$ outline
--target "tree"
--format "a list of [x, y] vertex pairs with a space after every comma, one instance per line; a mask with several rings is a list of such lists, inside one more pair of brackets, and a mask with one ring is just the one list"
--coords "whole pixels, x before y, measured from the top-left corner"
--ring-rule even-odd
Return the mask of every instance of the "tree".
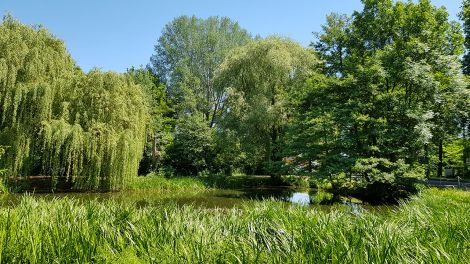
[[209, 127], [213, 127], [224, 108], [224, 103], [226, 96], [226, 91], [217, 87], [214, 83], [214, 76], [217, 69], [224, 59], [226, 54], [233, 48], [245, 44], [251, 39], [250, 34], [228, 18], [210, 17], [206, 19], [201, 19], [194, 17], [181, 16], [175, 19], [165, 27], [155, 47], [155, 54], [151, 57], [152, 69], [168, 88], [169, 96], [175, 103], [178, 116], [190, 113], [194, 115], [202, 115]]
[[227, 109], [221, 122], [223, 128], [237, 133], [242, 143], [242, 148], [252, 160], [252, 164], [247, 164], [253, 171], [259, 171], [263, 166], [271, 175], [274, 172], [268, 169], [281, 159], [279, 145], [289, 113], [289, 98], [308, 75], [314, 71], [318, 61], [313, 52], [292, 41], [275, 37], [258, 40], [232, 51], [221, 66], [217, 74], [217, 82], [228, 89]]
[[[299, 111], [295, 115], [290, 142], [300, 145], [307, 145], [316, 150], [306, 151], [303, 147], [296, 155], [317, 161], [316, 172], [326, 177], [335, 178], [355, 179], [370, 191], [374, 189], [383, 190], [383, 196], [401, 186], [402, 178], [420, 176], [424, 166], [428, 166], [431, 157], [439, 148], [445, 138], [456, 133], [457, 98], [461, 97], [463, 90], [462, 76], [459, 72], [458, 56], [462, 50], [462, 36], [456, 23], [448, 21], [448, 15], [445, 9], [435, 7], [427, 0], [416, 2], [365, 0], [363, 11], [357, 11], [349, 18], [337, 15], [329, 16], [323, 31], [314, 46], [321, 47], [318, 51], [326, 61], [325, 68], [330, 78], [312, 77], [306, 84], [305, 93], [298, 98]], [[340, 45], [342, 53], [337, 51]], [[341, 66], [338, 62], [341, 57]]]
[[129, 77], [113, 73], [103, 73], [95, 69], [86, 75], [76, 65], [66, 50], [63, 43], [41, 27], [32, 28], [21, 24], [7, 15], [0, 27], [0, 145], [7, 145], [6, 162], [8, 172], [5, 176], [7, 180], [23, 178], [33, 175], [50, 175], [54, 184], [60, 176], [73, 183], [75, 188], [98, 189], [115, 189], [120, 187], [125, 180], [136, 175], [144, 146], [147, 117], [146, 103], [141, 88], [133, 83]]
[[351, 18], [346, 15], [341, 15], [336, 13], [332, 13], [326, 17], [327, 22], [322, 28], [323, 33], [314, 32], [313, 33], [317, 40], [316, 42], [311, 43], [311, 46], [315, 48], [319, 53], [320, 56], [324, 61], [327, 66], [326, 72], [330, 75], [342, 75], [345, 71], [345, 63], [344, 61], [347, 55], [347, 50], [350, 40], [349, 36], [351, 27]]
[[176, 125], [175, 130], [174, 141], [169, 152], [168, 158], [168, 162], [173, 168], [178, 175], [189, 176], [193, 176], [202, 173], [206, 173], [214, 171], [215, 147], [214, 130], [207, 126], [204, 119], [189, 115], [178, 119]]
[[141, 86], [144, 92], [147, 101], [150, 119], [148, 119], [147, 130], [147, 140], [144, 152], [144, 156], [141, 162], [139, 173], [146, 173], [157, 170], [166, 156], [167, 149], [171, 145], [173, 138], [172, 132], [174, 127], [174, 112], [171, 100], [167, 97], [166, 87], [159, 82], [158, 77], [154, 75], [150, 69], [146, 68], [130, 68], [127, 72], [135, 82]]
[[469, 170], [470, 162], [470, 141], [469, 137], [470, 125], [470, 97], [468, 76], [470, 75], [470, 1], [464, 0], [462, 4], [462, 10], [460, 14], [459, 13], [460, 18], [463, 22], [463, 29], [465, 37], [464, 45], [466, 52], [463, 57], [462, 64], [463, 71], [466, 76], [467, 88], [467, 96], [462, 99], [461, 102], [460, 109], [461, 109], [459, 117], [462, 134], [462, 156], [463, 175], [470, 178], [470, 168]]
[[462, 9], [459, 15], [460, 18], [463, 22], [463, 29], [465, 37], [465, 43], [464, 41], [465, 48], [467, 52], [466, 53], [463, 57], [463, 62], [462, 60], [464, 74], [469, 75], [470, 75], [470, 54], [468, 51], [470, 51], [470, 1], [466, 0], [463, 0], [462, 5]]

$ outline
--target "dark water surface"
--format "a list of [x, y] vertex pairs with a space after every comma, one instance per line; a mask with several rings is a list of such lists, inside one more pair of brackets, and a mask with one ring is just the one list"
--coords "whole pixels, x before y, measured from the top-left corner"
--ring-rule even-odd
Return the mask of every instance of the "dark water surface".
[[96, 200], [100, 201], [113, 200], [117, 202], [136, 204], [136, 207], [156, 206], [168, 204], [189, 205], [206, 208], [232, 208], [242, 206], [243, 203], [249, 201], [272, 200], [277, 200], [289, 204], [317, 207], [327, 210], [340, 206], [350, 209], [353, 213], [357, 214], [366, 211], [383, 212], [390, 211], [394, 207], [386, 206], [371, 206], [363, 203], [357, 199], [344, 197], [332, 197], [332, 195], [314, 190], [301, 190], [285, 188], [253, 188], [251, 189], [217, 189], [197, 192], [187, 191], [152, 191], [152, 190], [112, 192], [108, 193], [60, 193], [38, 194], [9, 194], [0, 196], [0, 206], [14, 206], [19, 203], [24, 195], [28, 195], [44, 199], [58, 199], [66, 197], [73, 198], [83, 201]]

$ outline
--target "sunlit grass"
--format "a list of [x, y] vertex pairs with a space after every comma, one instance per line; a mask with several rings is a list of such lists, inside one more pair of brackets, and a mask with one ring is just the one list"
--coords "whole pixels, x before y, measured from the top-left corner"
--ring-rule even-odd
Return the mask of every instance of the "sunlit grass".
[[186, 177], [168, 178], [158, 175], [154, 174], [150, 174], [146, 176], [141, 176], [132, 178], [124, 187], [124, 189], [131, 190], [166, 190], [170, 191], [175, 190], [190, 190], [194, 191], [207, 189], [204, 183], [200, 179], [193, 177]]
[[17, 207], [0, 209], [0, 263], [24, 262], [35, 263], [103, 263], [119, 261], [126, 263], [214, 263], [221, 262], [235, 263], [239, 262], [252, 263], [467, 263], [470, 252], [470, 194], [462, 191], [430, 189], [406, 202], [393, 212], [386, 214], [364, 213], [356, 216], [344, 207], [337, 206], [329, 212], [314, 208], [298, 206], [287, 206], [283, 203], [272, 201], [248, 202], [240, 209], [209, 209], [171, 205], [147, 207], [137, 209], [135, 205], [113, 201], [100, 202], [96, 201], [82, 202], [70, 198], [55, 199], [51, 201], [25, 196]]

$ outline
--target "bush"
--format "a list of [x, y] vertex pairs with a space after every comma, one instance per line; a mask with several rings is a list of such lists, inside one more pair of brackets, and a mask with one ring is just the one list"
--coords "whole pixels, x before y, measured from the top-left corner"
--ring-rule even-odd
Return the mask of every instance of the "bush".
[[197, 116], [184, 116], [177, 121], [175, 132], [175, 136], [173, 144], [168, 151], [167, 163], [173, 167], [177, 175], [190, 175], [195, 176], [204, 171], [214, 171], [215, 147], [214, 130], [208, 126], [204, 120]]

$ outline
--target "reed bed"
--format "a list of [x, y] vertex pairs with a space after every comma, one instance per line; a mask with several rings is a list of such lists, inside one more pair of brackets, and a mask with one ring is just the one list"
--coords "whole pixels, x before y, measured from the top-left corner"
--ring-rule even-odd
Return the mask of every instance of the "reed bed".
[[352, 214], [346, 207], [336, 206], [329, 211], [299, 206], [289, 206], [277, 201], [248, 202], [240, 209], [208, 209], [185, 206], [170, 205], [136, 208], [134, 204], [112, 201], [93, 201], [83, 202], [68, 198], [55, 199], [51, 201], [25, 196], [16, 207], [0, 208], [0, 263], [231, 263], [470, 263], [470, 193], [461, 191], [428, 189], [389, 212], [380, 214], [367, 212], [357, 215]]

